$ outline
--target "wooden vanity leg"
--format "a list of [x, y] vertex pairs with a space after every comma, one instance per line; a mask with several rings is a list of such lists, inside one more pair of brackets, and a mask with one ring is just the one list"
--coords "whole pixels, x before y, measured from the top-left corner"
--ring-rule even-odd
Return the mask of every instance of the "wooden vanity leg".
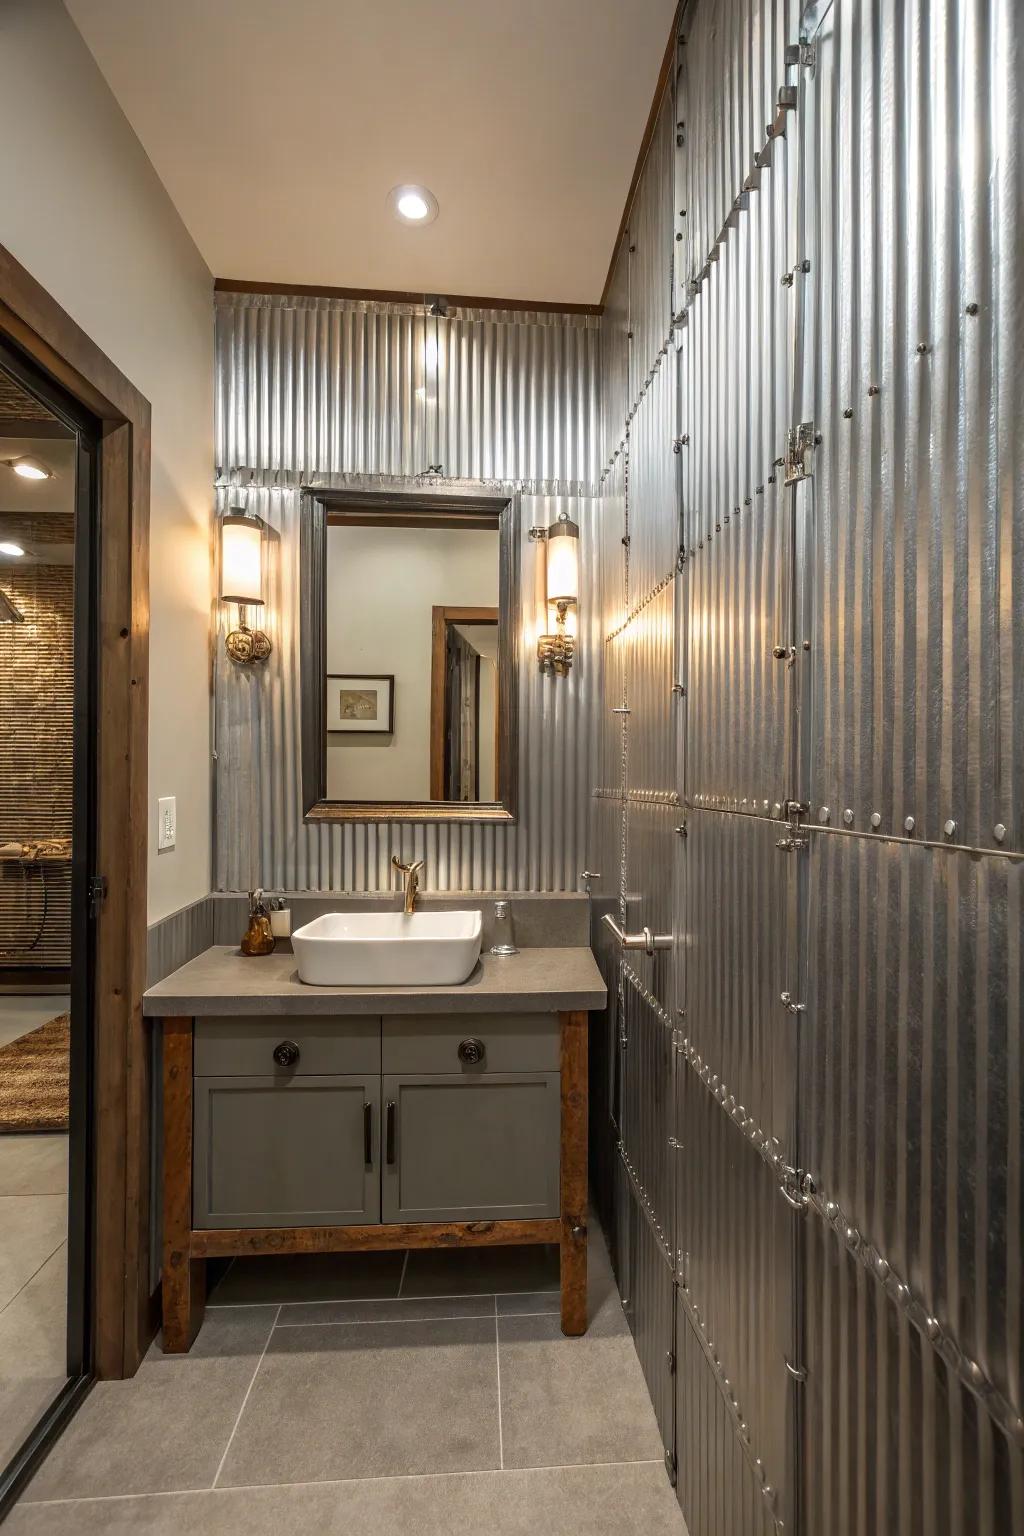
[[164, 1021], [163, 1036], [163, 1185], [162, 1346], [165, 1353], [187, 1353], [202, 1322], [205, 1300], [205, 1262], [191, 1257], [192, 1203], [193, 1019], [175, 1016]]
[[573, 1336], [585, 1333], [587, 1327], [588, 1112], [588, 1014], [584, 1012], [561, 1013], [561, 1147], [560, 1170], [561, 1220], [560, 1255], [561, 1325], [564, 1334]]

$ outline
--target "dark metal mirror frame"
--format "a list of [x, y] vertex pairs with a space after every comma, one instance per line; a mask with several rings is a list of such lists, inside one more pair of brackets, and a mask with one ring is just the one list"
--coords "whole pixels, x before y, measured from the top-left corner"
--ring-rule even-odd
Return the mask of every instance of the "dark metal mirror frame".
[[[307, 822], [440, 821], [509, 823], [517, 820], [520, 615], [520, 513], [518, 496], [423, 488], [414, 492], [305, 489], [301, 508], [300, 637], [302, 722], [301, 747], [301, 780], [304, 816]], [[443, 517], [479, 528], [482, 517], [495, 519], [499, 538], [499, 604], [498, 671], [499, 729], [498, 796], [495, 802], [476, 802], [331, 800], [327, 796], [326, 667], [326, 567], [328, 523], [331, 512], [383, 514], [410, 520]]]

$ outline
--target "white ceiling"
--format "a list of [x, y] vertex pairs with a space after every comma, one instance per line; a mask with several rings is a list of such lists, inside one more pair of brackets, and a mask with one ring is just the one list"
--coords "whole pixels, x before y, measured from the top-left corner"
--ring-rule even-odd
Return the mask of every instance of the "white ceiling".
[[[598, 303], [675, 9], [674, 0], [65, 0], [69, 10], [214, 275], [271, 282], [392, 289], [583, 303]], [[441, 215], [426, 229], [401, 226], [385, 205], [390, 188], [405, 181], [423, 183], [438, 197]]]

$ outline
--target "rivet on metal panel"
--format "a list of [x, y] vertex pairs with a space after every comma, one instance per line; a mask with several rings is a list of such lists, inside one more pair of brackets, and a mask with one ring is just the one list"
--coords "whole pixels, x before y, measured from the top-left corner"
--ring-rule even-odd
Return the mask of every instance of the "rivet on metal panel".
[[852, 408], [848, 407], [843, 410], [843, 415], [844, 419], [851, 419], [854, 413]]
[[880, 392], [880, 387], [876, 384], [868, 385], [867, 393], [869, 397], [877, 396]]
[[872, 828], [877, 829], [881, 824], [882, 819], [879, 812], [876, 811], [871, 813], [870, 824]]
[[928, 343], [922, 341], [917, 345], [916, 350], [919, 355], [927, 354], [930, 349]]
[[1001, 823], [997, 823], [992, 830], [996, 841], [1001, 843], [1004, 839], [1006, 835], [1006, 829], [1005, 825]]
[[979, 307], [978, 303], [971, 301], [965, 307], [965, 313], [970, 316], [976, 316], [979, 312]]
[[911, 833], [914, 829], [915, 825], [915, 819], [912, 815], [908, 815], [904, 821], [904, 828], [907, 833]]
[[772, 815], [777, 818], [781, 813], [781, 806], [779, 802], [775, 802], [772, 808]]
[[844, 810], [843, 817], [845, 823], [848, 827], [853, 824], [854, 816], [852, 809], [848, 808]]
[[956, 821], [952, 819], [948, 819], [944, 824], [944, 833], [946, 837], [952, 837], [956, 834], [957, 826]]
[[687, 827], [685, 822], [676, 826], [674, 830], [677, 835], [683, 838], [687, 837]]
[[830, 808], [826, 806], [822, 806], [819, 810], [819, 821], [822, 823], [828, 823], [830, 819]]

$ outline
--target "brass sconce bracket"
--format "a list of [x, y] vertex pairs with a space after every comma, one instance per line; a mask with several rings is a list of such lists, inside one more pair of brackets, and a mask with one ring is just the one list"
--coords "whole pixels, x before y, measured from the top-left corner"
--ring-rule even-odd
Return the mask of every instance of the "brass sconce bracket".
[[272, 642], [264, 631], [251, 629], [246, 622], [247, 612], [246, 605], [239, 605], [239, 626], [228, 633], [225, 641], [227, 653], [231, 660], [241, 665], [248, 665], [264, 662], [272, 652]]
[[537, 654], [541, 671], [558, 676], [567, 675], [572, 665], [575, 648], [574, 637], [566, 632], [566, 616], [569, 605], [566, 601], [559, 601], [556, 605], [557, 616], [555, 633], [541, 635], [538, 639]]

